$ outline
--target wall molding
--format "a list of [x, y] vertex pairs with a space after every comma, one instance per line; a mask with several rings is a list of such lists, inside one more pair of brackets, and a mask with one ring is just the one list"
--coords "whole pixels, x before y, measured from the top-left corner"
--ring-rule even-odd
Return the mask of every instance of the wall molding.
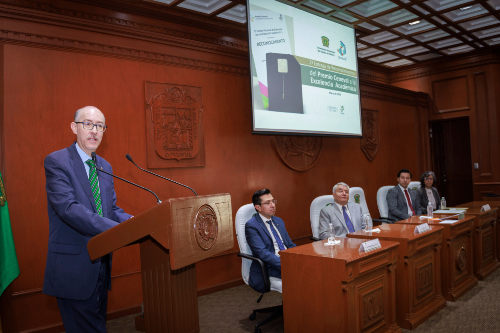
[[[474, 67], [500, 63], [500, 58], [493, 49], [491, 53], [483, 55], [484, 58], [470, 61], [466, 58], [471, 58], [471, 54], [468, 54], [459, 59], [454, 59], [452, 62], [451, 59], [444, 59], [437, 63], [433, 63], [428, 65], [422, 64], [420, 68], [402, 69], [397, 72], [392, 72], [390, 75], [390, 82], [392, 83], [400, 81], [409, 80], [437, 74], [471, 68]], [[474, 58], [478, 57], [475, 53]]]
[[0, 40], [6, 44], [10, 44], [56, 50], [68, 51], [72, 52], [105, 56], [116, 58], [152, 63], [169, 66], [186, 68], [235, 75], [241, 75], [245, 76], [249, 75], [249, 68], [233, 66], [213, 62], [203, 61], [196, 59], [156, 52], [152, 52], [143, 50], [117, 46], [63, 38], [13, 31], [2, 29], [0, 32]]
[[[418, 107], [429, 108], [429, 103], [428, 94], [426, 93], [416, 92], [382, 83], [361, 79], [360, 80], [360, 89], [361, 97], [365, 98], [374, 99], [391, 102]], [[381, 89], [389, 93], [382, 93], [370, 91], [366, 89], [362, 89], [361, 86], [374, 88]]]
[[[99, 32], [106, 34], [117, 34], [125, 37], [166, 44], [184, 48], [201, 50], [205, 52], [209, 51], [225, 55], [248, 58], [248, 43], [244, 41], [239, 42], [222, 39], [171, 28], [164, 26], [147, 23], [105, 15], [57, 7], [55, 5], [32, 1], [10, 0], [0, 0], [0, 17], [16, 18], [26, 21], [33, 21], [52, 25], [56, 24], [79, 30], [87, 30]], [[186, 44], [186, 40], [191, 41]]]

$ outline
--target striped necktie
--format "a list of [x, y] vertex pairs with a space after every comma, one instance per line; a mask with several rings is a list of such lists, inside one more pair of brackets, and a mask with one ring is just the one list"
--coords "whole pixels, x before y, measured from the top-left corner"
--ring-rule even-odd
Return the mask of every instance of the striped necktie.
[[270, 225], [270, 227], [271, 231], [278, 245], [280, 251], [284, 250], [286, 249], [277, 231], [274, 227], [271, 220], [269, 220], [265, 222]]
[[96, 167], [93, 160], [89, 158], [86, 162], [86, 164], [90, 167], [89, 174], [89, 179], [93, 194], [96, 206], [97, 213], [101, 216], [103, 216], [102, 211], [101, 200], [99, 186], [97, 174]]
[[351, 221], [348, 214], [347, 213], [346, 208], [347, 207], [343, 206], [343, 215], [347, 226], [349, 230], [349, 233], [355, 232], [355, 230]]

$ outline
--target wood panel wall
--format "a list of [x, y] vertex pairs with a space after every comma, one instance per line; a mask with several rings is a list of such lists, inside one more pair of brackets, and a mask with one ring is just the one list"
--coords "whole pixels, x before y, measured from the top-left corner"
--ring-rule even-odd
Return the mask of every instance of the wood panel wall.
[[[41, 293], [47, 251], [48, 227], [43, 160], [47, 154], [71, 145], [75, 139], [70, 127], [74, 112], [84, 105], [95, 105], [104, 112], [108, 127], [97, 153], [111, 163], [115, 174], [152, 189], [163, 199], [192, 195], [188, 190], [141, 172], [124, 158], [128, 152], [140, 166], [146, 166], [146, 128], [144, 102], [144, 81], [150, 81], [202, 87], [203, 100], [206, 167], [153, 170], [160, 174], [191, 186], [200, 194], [231, 193], [234, 216], [239, 207], [250, 202], [252, 193], [257, 189], [270, 188], [279, 202], [277, 215], [284, 219], [292, 239], [301, 245], [310, 237], [309, 208], [314, 197], [330, 193], [333, 185], [339, 181], [364, 188], [371, 214], [377, 218], [376, 193], [379, 187], [395, 183], [398, 169], [408, 168], [417, 175], [429, 166], [429, 146], [421, 134], [427, 132], [428, 95], [365, 80], [361, 82], [363, 108], [379, 111], [380, 149], [372, 163], [364, 156], [357, 138], [324, 138], [321, 154], [314, 167], [304, 173], [291, 170], [279, 158], [273, 148], [271, 135], [251, 135], [251, 119], [248, 60], [245, 41], [230, 39], [215, 33], [132, 15], [60, 1], [48, 9], [41, 3], [35, 7], [32, 2], [0, 1], [0, 127], [0, 165], [8, 195], [12, 225], [21, 273], [0, 299], [0, 313], [4, 333], [28, 331], [55, 332], [62, 328], [55, 299]], [[137, 312], [142, 301], [138, 246], [133, 246], [116, 251], [113, 262], [112, 285], [108, 309], [111, 317]], [[198, 290], [201, 294], [241, 284], [241, 261], [236, 255], [238, 249], [236, 241], [232, 252], [197, 263]], [[156, 204], [150, 194], [117, 181], [118, 206], [135, 215]]]
[[[391, 73], [391, 84], [406, 89], [428, 93], [431, 97], [432, 101], [428, 111], [428, 121], [437, 121], [449, 119], [467, 117], [469, 121], [472, 160], [463, 162], [469, 164], [472, 170], [474, 187], [474, 200], [482, 200], [483, 195], [490, 193], [500, 194], [500, 149], [499, 145], [500, 105], [499, 95], [500, 91], [500, 57], [497, 50], [477, 54], [471, 53], [453, 60], [441, 60], [429, 65], [407, 69]], [[479, 168], [474, 170], [474, 163], [478, 163]]]

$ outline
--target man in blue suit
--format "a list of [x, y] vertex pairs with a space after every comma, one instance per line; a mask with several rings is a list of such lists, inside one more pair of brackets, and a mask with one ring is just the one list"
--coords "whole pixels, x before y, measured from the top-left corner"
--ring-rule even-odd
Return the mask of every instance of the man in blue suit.
[[[276, 289], [281, 290], [281, 263], [279, 253], [282, 250], [296, 246], [289, 237], [282, 219], [275, 217], [277, 200], [274, 199], [269, 189], [266, 189], [257, 191], [253, 194], [252, 201], [257, 212], [245, 225], [245, 233], [248, 245], [250, 246], [253, 256], [262, 260], [267, 266], [271, 284]], [[251, 287], [260, 292], [265, 293], [265, 287], [262, 272], [259, 264], [253, 260], [250, 271], [249, 283]]]
[[[112, 177], [103, 173], [97, 175], [96, 168], [91, 159], [91, 153], [96, 151], [102, 140], [103, 134], [106, 129], [104, 115], [96, 107], [88, 106], [76, 111], [71, 128], [77, 139], [76, 143], [67, 148], [52, 153], [46, 157], [44, 164], [45, 168], [49, 223], [49, 241], [43, 292], [56, 297], [65, 329], [67, 333], [86, 332], [106, 332], [106, 317], [108, 290], [111, 286], [110, 276], [111, 268], [111, 255], [107, 255], [91, 262], [87, 249], [87, 243], [94, 236], [132, 217], [116, 205], [116, 195]], [[97, 155], [97, 167], [112, 173], [110, 164]]]

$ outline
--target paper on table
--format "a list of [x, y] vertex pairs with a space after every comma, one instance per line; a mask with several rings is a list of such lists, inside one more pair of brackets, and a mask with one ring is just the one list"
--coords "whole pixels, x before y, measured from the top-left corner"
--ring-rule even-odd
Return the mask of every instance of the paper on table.
[[445, 220], [438, 223], [443, 224], [452, 224], [458, 221], [456, 220]]
[[364, 232], [380, 232], [382, 231], [378, 228], [375, 228], [370, 231], [365, 230], [367, 229], [363, 229]]

